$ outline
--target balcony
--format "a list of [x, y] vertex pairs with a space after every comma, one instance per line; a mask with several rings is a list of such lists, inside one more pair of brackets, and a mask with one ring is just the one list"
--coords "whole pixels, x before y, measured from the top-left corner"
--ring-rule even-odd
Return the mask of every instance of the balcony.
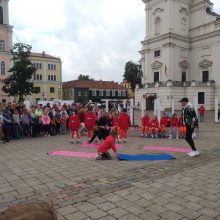
[[183, 82], [181, 81], [177, 81], [167, 80], [169, 81], [161, 82], [151, 83], [147, 83], [144, 85], [140, 85], [137, 87], [141, 89], [146, 88], [164, 87], [215, 87], [215, 81], [213, 80], [205, 82], [199, 82], [194, 80], [190, 81]]

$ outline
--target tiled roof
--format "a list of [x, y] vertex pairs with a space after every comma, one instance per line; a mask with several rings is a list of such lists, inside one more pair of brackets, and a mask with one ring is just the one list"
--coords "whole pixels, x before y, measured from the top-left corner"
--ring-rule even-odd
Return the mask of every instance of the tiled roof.
[[63, 89], [72, 88], [79, 88], [96, 89], [109, 89], [124, 90], [128, 90], [126, 89], [117, 83], [113, 81], [102, 81], [84, 80], [74, 80], [72, 81], [64, 82], [63, 85]]
[[32, 52], [31, 55], [31, 57], [48, 58], [51, 59], [60, 59], [60, 58], [47, 54], [44, 52], [40, 53]]

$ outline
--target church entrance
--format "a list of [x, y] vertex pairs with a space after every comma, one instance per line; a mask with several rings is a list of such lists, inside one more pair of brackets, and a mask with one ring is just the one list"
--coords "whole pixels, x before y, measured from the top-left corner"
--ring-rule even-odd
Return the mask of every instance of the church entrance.
[[147, 94], [146, 103], [146, 110], [150, 111], [148, 110], [154, 110], [154, 102], [157, 97], [156, 98], [156, 94]]

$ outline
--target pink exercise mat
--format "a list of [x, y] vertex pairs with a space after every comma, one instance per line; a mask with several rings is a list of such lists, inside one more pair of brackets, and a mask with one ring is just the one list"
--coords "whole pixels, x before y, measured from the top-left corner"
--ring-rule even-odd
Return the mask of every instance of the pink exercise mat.
[[52, 152], [48, 152], [48, 155], [55, 156], [59, 156], [72, 157], [76, 157], [83, 158], [92, 159], [96, 158], [96, 153], [79, 152], [65, 151], [54, 151]]
[[193, 151], [189, 148], [177, 148], [171, 147], [155, 146], [146, 146], [145, 145], [144, 150], [155, 150], [167, 152], [172, 152], [183, 153], [187, 153]]
[[[83, 147], [92, 148], [97, 148], [101, 145], [99, 144], [93, 143], [89, 144], [88, 142], [84, 142], [79, 146]], [[117, 145], [115, 145], [118, 150], [120, 147], [121, 149], [122, 145], [115, 144]]]

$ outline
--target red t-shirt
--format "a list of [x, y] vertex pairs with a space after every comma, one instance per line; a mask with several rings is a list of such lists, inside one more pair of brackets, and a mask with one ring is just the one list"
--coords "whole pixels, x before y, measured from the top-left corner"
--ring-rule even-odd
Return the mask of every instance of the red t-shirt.
[[131, 125], [130, 118], [128, 114], [122, 113], [121, 112], [119, 119], [119, 121], [120, 129], [124, 130], [128, 130]]
[[144, 116], [142, 119], [142, 126], [144, 127], [148, 127], [150, 123], [150, 119], [149, 116]]
[[85, 115], [84, 122], [86, 127], [89, 128], [93, 128], [95, 124], [96, 120], [96, 118], [94, 114], [95, 113], [89, 112], [88, 111]]
[[104, 153], [109, 152], [107, 151], [111, 149], [115, 152], [117, 152], [115, 144], [115, 138], [111, 135], [109, 136], [108, 136], [104, 142], [100, 145], [97, 151], [99, 153]]
[[80, 126], [80, 121], [77, 115], [71, 115], [69, 119], [69, 128], [72, 130], [78, 130]]

